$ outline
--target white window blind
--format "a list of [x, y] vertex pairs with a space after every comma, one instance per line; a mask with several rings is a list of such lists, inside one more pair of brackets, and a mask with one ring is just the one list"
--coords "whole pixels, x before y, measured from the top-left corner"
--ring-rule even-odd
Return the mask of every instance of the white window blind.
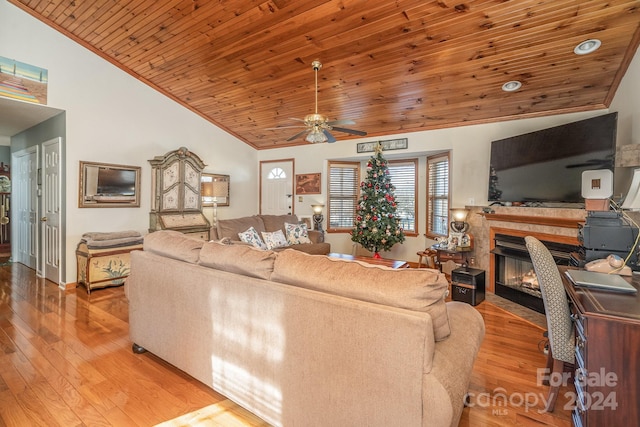
[[428, 235], [433, 236], [448, 236], [449, 214], [449, 153], [427, 157], [428, 177], [428, 194], [427, 219]]
[[396, 210], [396, 214], [400, 219], [400, 224], [406, 233], [412, 234], [417, 232], [416, 218], [417, 214], [416, 210], [417, 188], [417, 174], [418, 162], [416, 158], [409, 160], [390, 161], [388, 165], [391, 182], [395, 188], [395, 197], [397, 206]]
[[328, 211], [328, 229], [336, 231], [346, 231], [351, 230], [354, 224], [355, 212], [356, 206], [358, 202], [360, 171], [359, 163], [351, 162], [329, 162]]

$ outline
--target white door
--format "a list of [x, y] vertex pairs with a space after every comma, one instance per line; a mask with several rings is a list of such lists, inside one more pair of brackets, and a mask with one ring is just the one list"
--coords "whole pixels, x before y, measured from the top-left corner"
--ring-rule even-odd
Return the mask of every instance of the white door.
[[38, 147], [36, 146], [15, 153], [12, 157], [12, 204], [11, 208], [12, 240], [12, 256], [13, 260], [34, 269], [38, 266], [37, 260], [38, 250], [38, 205], [37, 182]]
[[294, 169], [293, 160], [283, 160], [279, 161], [260, 162], [261, 175], [260, 194], [261, 202], [260, 213], [273, 215], [292, 214], [294, 205], [293, 192], [293, 171]]
[[43, 262], [44, 277], [49, 280], [57, 284], [62, 284], [60, 267], [61, 259], [61, 235], [60, 231], [61, 211], [61, 183], [60, 146], [61, 138], [58, 137], [42, 144], [43, 149], [42, 192], [42, 214]]

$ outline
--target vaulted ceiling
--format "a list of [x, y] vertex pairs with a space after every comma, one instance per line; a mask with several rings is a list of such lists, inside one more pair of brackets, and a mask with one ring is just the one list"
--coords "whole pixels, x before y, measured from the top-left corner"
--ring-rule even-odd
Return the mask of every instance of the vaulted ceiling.
[[[318, 112], [330, 120], [351, 119], [357, 124], [340, 126], [366, 131], [370, 137], [603, 108], [607, 108], [640, 42], [640, 1], [624, 0], [594, 1], [568, 0], [407, 0], [385, 1], [357, 0], [177, 0], [169, 1], [147, 0], [120, 1], [114, 0], [7, 0], [255, 148], [262, 149], [308, 144], [303, 137], [287, 140], [304, 128], [269, 129], [302, 124], [299, 120], [315, 111], [315, 83], [312, 62], [319, 59], [324, 66], [318, 71]], [[587, 39], [598, 39], [603, 44], [590, 55], [576, 55], [573, 48]], [[500, 89], [507, 81], [519, 81], [523, 87], [510, 93]], [[356, 137], [333, 129], [338, 142]]]

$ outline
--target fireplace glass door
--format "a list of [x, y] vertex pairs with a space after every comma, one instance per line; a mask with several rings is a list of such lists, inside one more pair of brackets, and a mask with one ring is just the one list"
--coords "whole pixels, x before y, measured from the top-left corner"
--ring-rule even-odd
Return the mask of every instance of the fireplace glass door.
[[[543, 314], [544, 306], [537, 278], [523, 237], [501, 234], [495, 234], [494, 248], [491, 252], [494, 258], [494, 264], [495, 294]], [[551, 253], [557, 265], [568, 265], [571, 257], [570, 253], [578, 250], [578, 246], [546, 241], [542, 241]]]

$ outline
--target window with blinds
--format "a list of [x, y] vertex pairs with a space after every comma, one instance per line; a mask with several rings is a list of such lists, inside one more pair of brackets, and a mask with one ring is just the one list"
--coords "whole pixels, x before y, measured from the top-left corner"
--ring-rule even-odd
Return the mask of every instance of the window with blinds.
[[427, 177], [428, 180], [427, 185], [428, 192], [427, 197], [427, 235], [434, 237], [448, 235], [449, 217], [449, 195], [450, 191], [449, 186], [450, 177], [449, 172], [449, 153], [427, 157], [427, 166], [428, 170]]
[[397, 206], [396, 210], [396, 214], [400, 219], [400, 224], [406, 234], [410, 235], [418, 233], [416, 222], [417, 213], [416, 209], [417, 191], [417, 181], [418, 159], [404, 160], [390, 161], [388, 166], [391, 182], [395, 188], [395, 197]]
[[350, 231], [354, 225], [355, 211], [358, 202], [360, 178], [360, 167], [358, 162], [329, 162], [328, 209], [328, 231]]

